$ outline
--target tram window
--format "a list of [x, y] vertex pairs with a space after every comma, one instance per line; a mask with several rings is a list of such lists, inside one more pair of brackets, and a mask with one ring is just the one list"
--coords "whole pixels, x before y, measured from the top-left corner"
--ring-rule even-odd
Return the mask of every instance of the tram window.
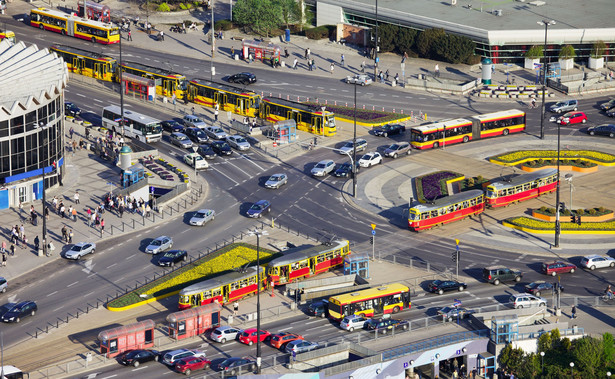
[[216, 297], [221, 295], [221, 289], [215, 289], [214, 291], [213, 289], [212, 296], [212, 297]]
[[300, 262], [299, 261], [298, 266], [300, 268], [304, 268], [308, 267], [308, 260], [305, 260]]
[[478, 199], [473, 198], [475, 199], [471, 199], [470, 202], [470, 206], [475, 206], [476, 204], [476, 200]]
[[525, 183], [523, 186], [523, 190], [526, 191], [530, 189], [530, 183]]
[[256, 284], [256, 277], [254, 276], [250, 277], [248, 280], [248, 284], [252, 285], [255, 284]]
[[230, 284], [230, 286], [231, 290], [235, 290], [239, 288], [240, 288], [239, 283], [240, 282], [234, 282]]
[[438, 216], [438, 212], [436, 211], [431, 211], [431, 217], [434, 218], [432, 217], [436, 217]]
[[469, 203], [468, 201], [464, 201], [462, 204], [463, 209], [464, 208], [468, 208], [469, 204]]
[[449, 213], [453, 212], [454, 207], [452, 205], [447, 208], [447, 213]]
[[248, 279], [244, 279], [240, 281], [239, 284], [241, 288], [246, 287], [248, 284]]

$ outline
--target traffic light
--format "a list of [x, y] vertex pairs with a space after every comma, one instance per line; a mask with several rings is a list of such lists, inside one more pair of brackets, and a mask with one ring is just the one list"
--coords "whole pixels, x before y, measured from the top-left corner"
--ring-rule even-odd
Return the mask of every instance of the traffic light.
[[579, 214], [577, 217], [577, 224], [580, 225], [581, 225], [581, 217]]
[[452, 256], [452, 261], [455, 262], [457, 261], [457, 252], [453, 252], [451, 258]]
[[570, 222], [572, 223], [576, 223], [576, 215], [572, 214], [570, 217]]
[[374, 243], [374, 237], [372, 237], [374, 236], [370, 237], [370, 244], [373, 245]]
[[565, 202], [560, 202], [560, 211], [562, 211], [566, 209]]

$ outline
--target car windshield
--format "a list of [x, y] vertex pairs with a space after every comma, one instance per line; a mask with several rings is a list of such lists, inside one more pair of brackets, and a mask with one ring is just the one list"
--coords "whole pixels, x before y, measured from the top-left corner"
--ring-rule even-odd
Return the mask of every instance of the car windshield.
[[367, 154], [363, 155], [361, 159], [364, 160], [370, 160], [372, 159], [372, 155], [370, 154]]
[[230, 148], [228, 144], [225, 142], [223, 142], [219, 144], [219, 147], [222, 148]]
[[223, 130], [220, 128], [216, 128], [212, 130], [214, 131], [212, 132], [217, 133], [223, 133]]
[[193, 117], [192, 120], [194, 122], [202, 122], [202, 121], [201, 119], [197, 117]]
[[453, 309], [450, 307], [445, 307], [441, 309], [442, 314], [443, 313], [447, 313], [451, 311]]
[[83, 247], [83, 246], [76, 245], [74, 246], [69, 250], [74, 251], [81, 251]]
[[353, 142], [351, 141], [349, 142], [348, 142], [343, 146], [346, 147], [353, 147]]
[[260, 210], [264, 208], [264, 204], [255, 204], [250, 208], [253, 210]]
[[174, 258], [177, 254], [178, 256], [180, 252], [168, 252], [164, 254], [163, 257], [172, 258]]
[[554, 105], [557, 106], [563, 106], [568, 104], [565, 102], [558, 102]]
[[248, 141], [246, 139], [242, 137], [238, 137], [237, 139], [236, 137], [236, 142], [239, 143], [243, 143]]
[[395, 150], [399, 149], [400, 146], [396, 144], [394, 144], [390, 146], [389, 149], [391, 150]]
[[206, 213], [204, 212], [198, 212], [193, 216], [196, 218], [204, 218], [206, 215]]
[[325, 168], [326, 164], [325, 166], [325, 163], [319, 163], [314, 167], [317, 168]]
[[279, 176], [273, 176], [268, 180], [273, 181], [279, 181], [283, 179]]
[[153, 240], [151, 243], [152, 246], [160, 246], [162, 242], [159, 240]]

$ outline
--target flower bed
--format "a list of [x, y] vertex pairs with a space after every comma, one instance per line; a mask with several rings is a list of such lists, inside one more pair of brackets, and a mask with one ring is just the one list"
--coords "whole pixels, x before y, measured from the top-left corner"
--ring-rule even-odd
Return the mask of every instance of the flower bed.
[[[613, 219], [614, 215], [614, 211], [603, 207], [598, 208], [586, 209], [579, 209], [571, 211], [567, 209], [560, 212], [560, 221], [563, 216], [568, 217], [572, 215], [578, 216], [582, 216], [582, 222], [601, 222]], [[554, 222], [556, 218], [555, 215], [555, 209], [544, 206], [538, 209], [532, 210], [532, 216], [544, 221]]]
[[[412, 118], [408, 115], [406, 115], [389, 112], [374, 110], [369, 110], [358, 108], [357, 107], [356, 114], [357, 123], [366, 126], [376, 126], [396, 122], [402, 122]], [[311, 103], [305, 103], [308, 104], [318, 106], [325, 106], [327, 110], [333, 112], [335, 115], [336, 119], [348, 122], [354, 122], [355, 107], [349, 107], [327, 104]]]
[[[590, 234], [615, 234], [615, 220], [612, 221], [583, 223], [579, 225], [575, 223], [565, 222], [560, 222], [561, 232], [563, 234], [581, 234], [585, 233]], [[541, 220], [537, 220], [527, 217], [512, 217], [503, 221], [503, 225], [512, 228], [535, 233], [554, 233], [555, 227], [555, 223]]]
[[[557, 159], [557, 151], [553, 150], [520, 150], [489, 157], [488, 160], [493, 163], [508, 166], [512, 166], [524, 163], [529, 161]], [[565, 162], [566, 165], [571, 165], [570, 161], [585, 161], [600, 165], [609, 166], [615, 165], [615, 155], [592, 150], [564, 150], [560, 152], [560, 162]]]
[[459, 186], [461, 191], [465, 191], [475, 189], [482, 189], [484, 183], [489, 182], [481, 176], [466, 178], [461, 174], [448, 171], [440, 171], [437, 172], [421, 176], [415, 178], [415, 183], [417, 191], [417, 200], [424, 203], [430, 201], [449, 195], [447, 183], [458, 181], [460, 182]]

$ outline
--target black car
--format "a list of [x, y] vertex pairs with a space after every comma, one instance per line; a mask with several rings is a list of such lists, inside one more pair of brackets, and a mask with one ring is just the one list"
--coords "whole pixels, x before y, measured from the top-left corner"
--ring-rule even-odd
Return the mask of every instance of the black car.
[[137, 350], [130, 350], [125, 352], [118, 356], [118, 360], [121, 364], [126, 365], [131, 365], [137, 367], [142, 363], [159, 360], [159, 352], [155, 350], [139, 349]]
[[216, 158], [216, 153], [209, 144], [203, 144], [198, 147], [197, 153], [203, 157], [203, 158], [211, 160]]
[[[346, 178], [351, 176], [352, 168], [352, 166], [350, 162], [346, 162], [337, 166], [334, 172], [333, 173], [334, 176], [338, 177], [342, 177]], [[359, 166], [357, 161], [356, 168], [357, 172], [358, 171], [360, 166]]]
[[81, 114], [81, 112], [80, 108], [73, 103], [68, 101], [66, 101], [64, 102], [65, 114], [68, 115], [73, 116], [77, 116]]
[[391, 135], [400, 134], [405, 131], [405, 126], [397, 124], [389, 124], [383, 126], [379, 128], [374, 129], [374, 135], [386, 137]]
[[429, 291], [433, 293], [443, 294], [444, 292], [456, 290], [457, 291], [462, 291], [468, 287], [466, 283], [450, 280], [446, 281], [438, 280], [433, 280], [429, 285]]
[[247, 72], [243, 72], [241, 73], [235, 74], [228, 77], [228, 81], [231, 83], [236, 83], [243, 84], [243, 85], [255, 83], [257, 81], [256, 76], [252, 73]]
[[228, 143], [224, 141], [211, 141], [210, 145], [214, 152], [215, 152], [219, 155], [229, 155], [233, 154], [232, 149]]
[[172, 133], [175, 132], [184, 132], [185, 127], [181, 124], [176, 121], [172, 120], [168, 120], [166, 121], [162, 121], [161, 124], [164, 130], [168, 131]]
[[407, 320], [387, 319], [370, 319], [364, 324], [364, 328], [368, 330], [374, 331], [377, 333], [385, 334], [389, 331], [402, 329], [406, 331], [409, 327], [409, 323]]
[[606, 111], [615, 108], [615, 99], [612, 99], [607, 102], [600, 104], [600, 109]]
[[601, 125], [595, 126], [591, 126], [587, 128], [587, 133], [590, 135], [600, 135], [609, 136], [610, 138], [614, 138], [615, 136], [615, 125], [613, 124], [603, 124]]
[[[535, 296], [540, 297], [542, 293], [542, 295], [547, 295], [553, 292], [554, 287], [552, 283], [541, 281], [533, 282], [529, 284], [524, 287], [526, 293], [529, 293]], [[560, 291], [564, 291], [564, 287], [560, 285]]]
[[37, 306], [35, 302], [31, 301], [25, 301], [15, 304], [8, 304], [6, 307], [6, 312], [1, 316], [1, 320], [4, 322], [10, 323], [14, 322], [19, 323], [23, 317], [34, 316], [37, 310]]
[[232, 357], [226, 359], [219, 364], [218, 365], [218, 370], [226, 372], [233, 376], [240, 373], [246, 373], [250, 371], [254, 371], [256, 367], [256, 362], [252, 360], [247, 358], [242, 358]]
[[308, 307], [307, 312], [310, 315], [323, 318], [327, 316], [328, 308], [328, 301], [319, 301], [311, 303]]
[[163, 256], [158, 260], [158, 266], [173, 266], [177, 263], [181, 261], [187, 261], [187, 251], [183, 250], [170, 250], [165, 252]]
[[185, 128], [183, 132], [189, 139], [198, 144], [201, 144], [207, 142], [209, 138], [203, 130], [199, 128], [192, 127], [190, 128]]

